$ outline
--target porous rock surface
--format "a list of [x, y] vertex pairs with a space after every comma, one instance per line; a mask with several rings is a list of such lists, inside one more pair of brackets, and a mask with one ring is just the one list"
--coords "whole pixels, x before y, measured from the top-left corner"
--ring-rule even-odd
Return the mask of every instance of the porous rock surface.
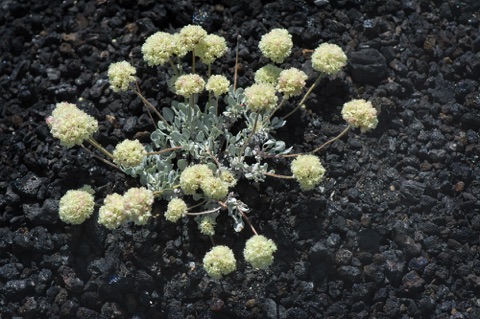
[[[333, 318], [480, 318], [480, 90], [480, 3], [476, 0], [437, 1], [433, 0], [365, 0], [195, 1], [109, 0], [21, 1], [5, 0], [0, 2], [0, 165], [0, 318], [11, 318]], [[192, 219], [173, 224], [156, 217], [144, 227], [127, 226], [111, 232], [97, 225], [95, 216], [80, 226], [67, 226], [58, 219], [58, 200], [67, 190], [87, 184], [94, 186], [98, 205], [109, 192], [123, 193], [128, 187], [137, 185], [137, 181], [107, 167], [80, 148], [64, 149], [53, 139], [44, 121], [58, 101], [77, 103], [100, 122], [99, 142], [110, 148], [126, 137], [147, 141], [151, 125], [139, 99], [129, 94], [114, 94], [109, 88], [106, 73], [109, 64], [123, 59], [137, 65], [143, 92], [161, 107], [172, 100], [161, 72], [142, 63], [140, 48], [145, 38], [158, 30], [172, 32], [193, 21], [210, 32], [225, 36], [231, 49], [235, 46], [237, 35], [241, 35], [239, 86], [249, 85], [254, 71], [266, 63], [256, 48], [262, 34], [275, 27], [288, 28], [296, 48], [286, 63], [311, 73], [308, 51], [325, 41], [338, 44], [348, 53], [349, 65], [339, 76], [323, 79], [306, 104], [306, 109], [296, 113], [277, 135], [298, 151], [309, 151], [340, 132], [346, 126], [339, 114], [343, 103], [355, 98], [369, 99], [380, 111], [378, 128], [371, 132], [352, 131], [319, 154], [327, 170], [325, 181], [313, 191], [302, 193], [295, 181], [270, 180], [256, 188], [241, 180], [238, 191], [251, 210], [249, 217], [260, 233], [274, 240], [278, 247], [274, 264], [267, 270], [252, 270], [241, 258], [244, 243], [251, 235], [248, 229], [234, 234], [229, 218], [222, 219], [215, 240], [232, 248], [238, 260], [237, 271], [220, 281], [210, 280], [201, 266], [202, 256], [212, 247], [208, 238], [200, 236]], [[214, 70], [233, 76], [234, 50], [230, 50]], [[278, 162], [278, 172], [288, 172], [287, 162]], [[159, 202], [155, 209], [161, 215], [164, 205]]]

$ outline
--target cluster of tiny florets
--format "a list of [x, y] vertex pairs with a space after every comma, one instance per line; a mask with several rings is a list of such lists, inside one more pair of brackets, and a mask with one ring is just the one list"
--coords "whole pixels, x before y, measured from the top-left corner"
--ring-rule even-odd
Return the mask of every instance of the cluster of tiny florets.
[[203, 91], [205, 87], [205, 82], [202, 77], [197, 74], [186, 74], [179, 77], [175, 82], [175, 89], [177, 94], [185, 97], [189, 97], [193, 94], [197, 94]]
[[251, 264], [255, 268], [261, 269], [265, 269], [270, 266], [273, 262], [273, 254], [277, 249], [277, 247], [273, 241], [269, 239], [262, 235], [254, 235], [247, 241], [244, 250], [244, 254], [245, 260]]
[[208, 236], [213, 236], [215, 233], [216, 218], [211, 215], [204, 215], [199, 218], [197, 222], [198, 224], [198, 228], [202, 234]]
[[211, 177], [204, 178], [201, 182], [200, 187], [204, 194], [205, 195], [209, 198], [215, 200], [219, 200], [223, 199], [227, 196], [228, 192], [228, 184], [218, 177], [210, 176]]
[[214, 62], [214, 60], [223, 56], [227, 50], [226, 42], [224, 38], [220, 36], [212, 34], [209, 34], [202, 38], [200, 42], [195, 46], [195, 55], [199, 57], [202, 62], [206, 64], [210, 64]]
[[295, 179], [297, 180], [302, 190], [311, 190], [322, 180], [325, 173], [325, 169], [321, 163], [318, 157], [313, 155], [300, 155], [293, 160], [291, 164], [291, 170]]
[[205, 86], [206, 90], [213, 92], [214, 95], [218, 97], [219, 96], [224, 93], [228, 92], [229, 87], [230, 83], [226, 77], [222, 75], [212, 75], [208, 80]]
[[60, 144], [68, 148], [70, 148], [76, 145], [81, 145], [84, 140], [91, 138], [94, 133], [98, 130], [98, 122], [91, 116], [81, 110], [74, 104], [62, 102], [57, 104], [51, 115], [46, 121], [50, 128], [52, 135], [60, 140]]
[[164, 64], [169, 61], [174, 53], [176, 53], [177, 44], [176, 39], [173, 35], [165, 32], [156, 32], [147, 38], [141, 49], [145, 62], [150, 66], [160, 66]]
[[203, 40], [206, 35], [207, 37], [207, 33], [201, 26], [195, 25], [187, 25], [180, 30], [179, 35], [179, 45], [184, 46], [187, 51], [191, 51]]
[[251, 111], [258, 112], [264, 112], [272, 110], [276, 107], [278, 101], [278, 97], [276, 95], [275, 88], [271, 84], [265, 83], [256, 83], [246, 88], [244, 92], [247, 106]]
[[259, 43], [259, 48], [264, 56], [276, 63], [282, 63], [287, 56], [290, 55], [293, 46], [292, 37], [286, 29], [272, 29], [268, 34], [263, 35]]
[[326, 43], [323, 43], [317, 47], [311, 57], [312, 61], [312, 67], [316, 70], [320, 72], [324, 73], [328, 75], [334, 75], [338, 73], [347, 63], [347, 57], [343, 50], [338, 45]]
[[183, 170], [180, 176], [180, 186], [184, 193], [188, 195], [192, 195], [196, 193], [200, 186], [203, 180], [210, 177], [213, 177], [213, 173], [211, 169], [207, 165], [203, 164], [196, 164], [188, 167]]
[[291, 96], [295, 96], [301, 94], [302, 90], [305, 86], [308, 76], [302, 71], [296, 68], [292, 68], [285, 70], [281, 71], [278, 78], [278, 83], [276, 87], [277, 91], [284, 94], [287, 98]]
[[229, 247], [220, 245], [214, 247], [204, 256], [203, 263], [204, 268], [209, 276], [215, 279], [221, 279], [223, 275], [226, 275], [236, 270], [236, 261], [234, 255], [232, 251]]
[[125, 61], [121, 61], [119, 62], [111, 63], [108, 69], [108, 77], [111, 89], [115, 92], [127, 91], [129, 88], [131, 83], [135, 82], [135, 78], [136, 70], [129, 62]]
[[219, 175], [220, 179], [226, 183], [227, 183], [228, 187], [233, 187], [236, 185], [237, 181], [237, 180], [230, 170], [223, 169], [221, 170]]
[[267, 83], [273, 85], [271, 86], [276, 86], [278, 81], [278, 78], [282, 70], [282, 69], [272, 64], [267, 64], [261, 68], [256, 71], [254, 77], [254, 81], [257, 83]]
[[127, 139], [117, 145], [112, 153], [113, 157], [113, 162], [126, 168], [134, 167], [140, 165], [143, 159], [147, 153], [144, 146], [137, 140], [129, 140]]
[[125, 212], [129, 220], [133, 221], [137, 225], [145, 225], [148, 219], [151, 215], [151, 211], [154, 200], [153, 192], [143, 187], [139, 188], [130, 188], [124, 195], [124, 206]]
[[371, 102], [360, 99], [356, 99], [358, 100], [353, 100], [344, 104], [341, 112], [342, 116], [347, 123], [356, 128], [359, 127], [362, 133], [375, 128], [378, 124], [377, 111], [373, 106]]
[[83, 223], [84, 221], [92, 215], [94, 208], [94, 197], [89, 190], [81, 189], [77, 190], [70, 190], [60, 199], [59, 206], [59, 216], [62, 221], [66, 223], [75, 225]]
[[103, 206], [100, 207], [99, 212], [98, 223], [104, 226], [108, 229], [114, 229], [118, 227], [122, 224], [126, 222], [128, 216], [125, 212], [124, 203], [124, 197], [117, 193], [113, 193], [106, 196], [103, 203]]
[[185, 202], [182, 199], [178, 198], [174, 198], [168, 203], [167, 208], [165, 215], [166, 220], [173, 222], [179, 221], [178, 220], [183, 217], [186, 216], [187, 212], [187, 206]]

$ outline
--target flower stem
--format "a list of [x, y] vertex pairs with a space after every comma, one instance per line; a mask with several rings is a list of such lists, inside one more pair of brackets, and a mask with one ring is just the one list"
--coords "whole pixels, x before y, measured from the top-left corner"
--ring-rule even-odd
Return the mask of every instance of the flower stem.
[[167, 127], [170, 127], [169, 123], [168, 123], [158, 111], [142, 94], [139, 86], [137, 81], [136, 83], [136, 87], [135, 91], [134, 91], [139, 98], [143, 101], [144, 105], [152, 109], [159, 118], [164, 122]]
[[264, 172], [264, 175], [277, 178], [286, 179], [294, 179], [294, 177], [293, 176], [279, 175], [281, 174], [270, 173], [266, 172], [265, 174]]
[[176, 146], [178, 147], [173, 147], [169, 148], [154, 152], [148, 152], [147, 155], [156, 155], [168, 152], [173, 151], [180, 149], [182, 149], [182, 147], [180, 146]]
[[246, 214], [241, 210], [238, 207], [237, 210], [241, 213], [242, 217], [249, 226], [254, 234], [257, 235], [258, 235], [258, 234], [255, 228], [254, 228]]
[[94, 157], [106, 164], [118, 170], [123, 172], [122, 169], [113, 163], [99, 156], [94, 153], [89, 149], [82, 144], [80, 144], [81, 147], [90, 154]]
[[284, 120], [290, 116], [298, 110], [304, 103], [307, 97], [308, 97], [315, 87], [319, 82], [322, 77], [322, 74], [320, 74], [315, 81], [308, 90], [305, 94], [302, 99], [294, 109], [286, 115], [284, 116], [283, 117]]
[[256, 128], [259, 117], [259, 113], [256, 113], [256, 115], [254, 123], [252, 130], [249, 135], [247, 139], [244, 143], [243, 145], [240, 154], [238, 155], [244, 157], [244, 153], [251, 139], [255, 133]]
[[220, 207], [218, 207], [207, 211], [199, 212], [187, 212], [186, 215], [197, 216], [201, 215], [205, 215], [217, 212], [218, 211], [222, 208]]
[[319, 151], [325, 147], [339, 139], [349, 131], [351, 127], [352, 126], [348, 125], [347, 126], [340, 134], [324, 143], [315, 149], [309, 152], [305, 153], [287, 154], [283, 155], [279, 155], [279, 157], [295, 157], [300, 155], [309, 154], [313, 154]]
[[113, 155], [92, 138], [91, 137], [87, 139], [88, 142], [103, 154], [108, 157], [108, 158], [113, 159]]

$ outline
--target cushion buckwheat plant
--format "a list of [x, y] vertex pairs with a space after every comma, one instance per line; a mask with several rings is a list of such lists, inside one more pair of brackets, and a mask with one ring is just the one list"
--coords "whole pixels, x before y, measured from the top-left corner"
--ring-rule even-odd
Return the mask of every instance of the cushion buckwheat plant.
[[[231, 79], [228, 74], [211, 74], [211, 65], [227, 51], [225, 39], [217, 35], [209, 34], [198, 25], [188, 25], [173, 34], [160, 31], [148, 37], [140, 49], [147, 67], [165, 68], [160, 74], [170, 83], [174, 83], [175, 101], [158, 109], [141, 94], [135, 68], [125, 61], [111, 63], [107, 73], [113, 92], [129, 92], [139, 97], [152, 117], [156, 116], [158, 121], [150, 137], [151, 143], [141, 143], [136, 140], [126, 140], [117, 144], [112, 152], [93, 139], [98, 130], [98, 123], [93, 117], [80, 110], [76, 105], [65, 102], [58, 103], [47, 121], [53, 136], [60, 140], [60, 144], [68, 148], [78, 145], [90, 151], [89, 146], [100, 152], [98, 158], [131, 176], [139, 178], [139, 187], [130, 188], [122, 195], [115, 193], [107, 195], [98, 211], [98, 223], [111, 230], [130, 224], [143, 226], [152, 218], [161, 218], [171, 224], [188, 217], [194, 217], [201, 235], [210, 237], [214, 247], [202, 258], [205, 272], [213, 279], [220, 279], [237, 269], [234, 252], [228, 247], [215, 244], [215, 227], [222, 227], [216, 218], [224, 213], [232, 219], [234, 232], [242, 231], [247, 224], [254, 234], [246, 243], [243, 253], [245, 260], [255, 269], [265, 269], [274, 263], [274, 253], [278, 249], [273, 240], [258, 234], [248, 217], [253, 211], [238, 198], [235, 189], [238, 180], [243, 179], [258, 183], [268, 178], [296, 179], [302, 191], [314, 191], [327, 173], [316, 152], [343, 136], [351, 128], [359, 128], [363, 132], [375, 128], [378, 122], [376, 111], [368, 101], [356, 100], [345, 103], [341, 113], [347, 124], [342, 133], [305, 154], [291, 154], [292, 148], [274, 137], [275, 131], [286, 125], [286, 119], [302, 106], [323, 75], [336, 75], [346, 64], [346, 56], [340, 46], [326, 43], [320, 45], [312, 54], [312, 67], [321, 73], [292, 110], [284, 110], [293, 99], [304, 92], [308, 79], [304, 71], [291, 67], [284, 70], [279, 64], [288, 60], [293, 46], [292, 37], [286, 29], [275, 29], [261, 37], [259, 48], [263, 55], [277, 65], [267, 64], [255, 72], [255, 82], [244, 89], [236, 87], [236, 78]], [[80, 224], [92, 215], [94, 208], [94, 197], [84, 189], [67, 191], [60, 201], [59, 215], [61, 220], [70, 224]], [[291, 163], [291, 175], [278, 174], [270, 166], [269, 158], [287, 158], [294, 157]], [[165, 212], [152, 216], [152, 207], [156, 201], [168, 202]], [[203, 63], [207, 71], [207, 75], [196, 73], [195, 63]], [[185, 54], [192, 52], [191, 66], [185, 66]], [[276, 113], [281, 111], [289, 114], [280, 117]]]

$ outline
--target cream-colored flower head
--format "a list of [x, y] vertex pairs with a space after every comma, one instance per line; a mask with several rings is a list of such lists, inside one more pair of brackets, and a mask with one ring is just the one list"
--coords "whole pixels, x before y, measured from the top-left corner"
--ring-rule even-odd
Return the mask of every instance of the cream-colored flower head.
[[174, 198], [168, 203], [167, 210], [165, 216], [166, 220], [171, 221], [169, 222], [174, 222], [178, 221], [182, 217], [186, 216], [187, 212], [187, 206], [185, 202], [181, 199], [179, 198]]
[[219, 245], [214, 247], [204, 256], [203, 263], [204, 268], [209, 276], [214, 279], [220, 279], [224, 276], [236, 270], [236, 261], [232, 250], [228, 247]]
[[212, 75], [208, 80], [205, 87], [207, 90], [213, 92], [214, 95], [218, 97], [219, 96], [224, 93], [228, 92], [229, 87], [230, 83], [226, 77], [222, 75]]
[[361, 132], [363, 133], [372, 129], [376, 128], [377, 124], [378, 124], [377, 111], [373, 106], [371, 102], [361, 99], [357, 99], [346, 103], [344, 105], [341, 112], [342, 116], [347, 123], [353, 127], [360, 128]]
[[299, 155], [292, 161], [291, 166], [291, 170], [294, 177], [298, 182], [302, 190], [311, 190], [322, 180], [325, 173], [325, 169], [321, 163], [318, 157], [313, 155]]
[[50, 128], [52, 135], [60, 140], [60, 144], [68, 148], [82, 144], [84, 140], [91, 138], [94, 133], [98, 130], [98, 122], [91, 116], [81, 110], [74, 104], [62, 102], [57, 104], [51, 115], [46, 121]]
[[182, 57], [184, 57], [191, 49], [190, 50], [185, 46], [182, 44], [182, 40], [180, 34], [181, 33], [175, 33], [171, 36], [173, 36], [173, 40], [175, 44], [175, 48], [173, 52], [176, 55], [181, 58]]
[[180, 45], [184, 46], [187, 51], [192, 51], [207, 35], [207, 33], [201, 26], [197, 25], [187, 25], [182, 28], [179, 33], [179, 39]]
[[301, 94], [302, 90], [305, 86], [308, 76], [302, 71], [296, 68], [292, 68], [285, 70], [281, 72], [278, 78], [278, 83], [276, 87], [277, 91], [284, 94], [287, 98], [291, 96], [295, 96]]
[[225, 198], [227, 196], [228, 192], [228, 184], [218, 177], [210, 176], [211, 177], [204, 178], [201, 182], [200, 187], [206, 196], [214, 200], [221, 200]]
[[104, 226], [108, 229], [114, 229], [118, 227], [122, 224], [127, 221], [128, 216], [125, 212], [124, 207], [124, 197], [116, 193], [106, 195], [103, 206], [100, 207], [99, 212], [98, 223]]
[[261, 68], [256, 71], [254, 77], [254, 81], [257, 83], [267, 83], [276, 86], [278, 82], [278, 78], [282, 70], [282, 69], [272, 64], [267, 64]]
[[219, 58], [223, 56], [227, 50], [226, 42], [224, 38], [220, 36], [212, 34], [208, 34], [195, 46], [195, 55], [199, 57], [203, 63], [207, 64], [211, 64], [214, 60]]
[[271, 60], [276, 63], [282, 63], [287, 56], [290, 55], [293, 46], [292, 37], [286, 29], [281, 29], [279, 28], [271, 30], [268, 34], [263, 35], [259, 43], [259, 48], [263, 55]]
[[277, 247], [273, 241], [269, 239], [262, 235], [254, 235], [247, 241], [244, 250], [244, 256], [245, 260], [251, 264], [255, 268], [261, 269], [265, 269], [270, 266], [273, 262], [273, 254], [277, 249]]
[[135, 78], [136, 70], [129, 62], [125, 61], [121, 61], [119, 62], [111, 63], [108, 69], [108, 76], [111, 89], [115, 92], [120, 92], [127, 91], [130, 87], [131, 83], [135, 82]]
[[130, 188], [124, 195], [124, 208], [129, 220], [133, 221], [137, 225], [145, 225], [151, 215], [152, 206], [154, 199], [153, 192], [143, 187], [139, 188]]
[[246, 101], [246, 104], [249, 109], [255, 112], [264, 112], [272, 110], [277, 106], [278, 98], [276, 95], [275, 88], [271, 84], [265, 83], [256, 83], [246, 88], [244, 92]]
[[207, 214], [209, 215], [204, 215], [200, 216], [197, 218], [198, 228], [203, 235], [209, 236], [213, 236], [215, 233], [215, 227], [217, 223], [216, 220], [215, 216], [212, 216], [212, 214]]
[[199, 93], [203, 91], [205, 87], [205, 82], [202, 77], [196, 74], [186, 74], [179, 77], [175, 82], [175, 89], [177, 94], [185, 97], [189, 97], [193, 94]]
[[59, 206], [59, 216], [62, 221], [66, 223], [75, 225], [83, 223], [84, 221], [92, 215], [94, 208], [94, 197], [91, 193], [91, 188], [83, 188], [78, 190], [71, 190], [67, 191], [65, 195], [60, 199]]
[[196, 193], [197, 189], [200, 187], [202, 180], [213, 176], [213, 172], [207, 165], [203, 164], [195, 164], [197, 165], [190, 166], [184, 169], [180, 175], [180, 186], [184, 193], [188, 195], [192, 195]]
[[233, 174], [232, 173], [232, 172], [226, 169], [221, 169], [219, 175], [220, 179], [226, 183], [227, 183], [228, 187], [233, 187], [236, 185], [237, 181], [237, 180]]
[[150, 66], [160, 66], [164, 64], [170, 60], [172, 56], [176, 51], [177, 44], [173, 35], [165, 32], [156, 32], [147, 38], [141, 49], [143, 56], [145, 62]]
[[137, 140], [129, 140], [127, 139], [118, 144], [117, 145], [112, 153], [113, 157], [113, 162], [118, 165], [128, 168], [134, 167], [140, 165], [143, 159], [147, 153], [144, 146]]
[[312, 61], [312, 65], [314, 69], [320, 72], [330, 75], [334, 75], [338, 73], [347, 63], [347, 57], [342, 48], [335, 44], [323, 43], [317, 47], [311, 57]]

